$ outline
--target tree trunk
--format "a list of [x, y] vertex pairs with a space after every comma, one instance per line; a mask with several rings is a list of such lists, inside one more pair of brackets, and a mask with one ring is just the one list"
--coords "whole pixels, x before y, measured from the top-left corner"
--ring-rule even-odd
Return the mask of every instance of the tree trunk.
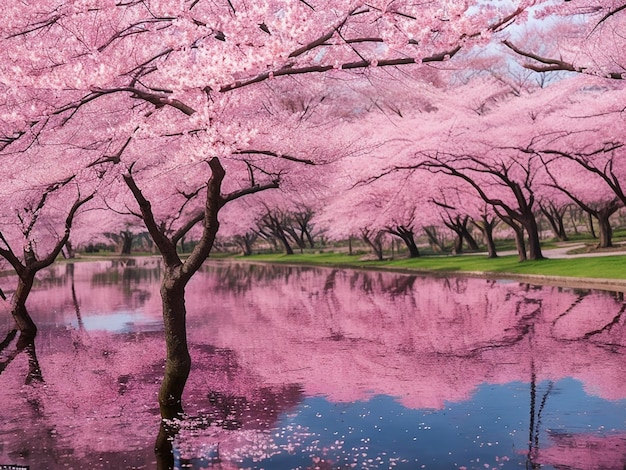
[[432, 226], [424, 226], [423, 229], [426, 234], [432, 249], [436, 252], [441, 252], [445, 251], [445, 245], [443, 239], [439, 239], [437, 232], [436, 227]]
[[456, 254], [462, 254], [463, 252], [463, 239], [462, 237], [458, 232], [454, 240], [453, 253]]
[[469, 222], [469, 217], [465, 217], [460, 227], [461, 231], [461, 235], [462, 239], [466, 242], [468, 249], [474, 251], [478, 251], [479, 249], [478, 245], [476, 241], [470, 232], [467, 226]]
[[310, 232], [307, 228], [304, 228], [303, 230], [307, 240], [311, 249], [315, 248], [315, 243], [313, 237]]
[[235, 239], [236, 244], [238, 245], [241, 250], [243, 256], [248, 256], [252, 255], [252, 248], [253, 238], [247, 235], [237, 236]]
[[134, 237], [131, 231], [122, 231], [120, 235], [121, 235], [122, 242], [121, 247], [120, 254], [125, 255], [130, 255], [131, 253], [132, 242]]
[[420, 256], [420, 253], [415, 241], [412, 233], [410, 233], [405, 236], [401, 237], [401, 238], [407, 247], [407, 248], [409, 252], [409, 258], [416, 258]]
[[524, 227], [528, 235], [528, 260], [539, 260], [544, 259], [541, 249], [538, 226], [534, 215], [529, 214], [524, 221]]
[[64, 250], [62, 250], [62, 254], [65, 259], [74, 259], [75, 257], [75, 253], [72, 245], [70, 241], [69, 240], [65, 243], [64, 248]]
[[593, 217], [591, 213], [587, 213], [587, 217], [588, 227], [591, 235], [593, 239], [597, 238], [597, 236], [595, 232], [593, 221]]
[[[409, 252], [409, 258], [415, 258], [420, 256], [420, 253], [415, 241], [413, 229], [411, 226], [398, 225], [394, 227], [389, 225], [386, 230], [391, 234], [398, 237], [403, 241], [407, 248]], [[399, 247], [398, 252], [399, 254]]]
[[565, 208], [559, 209], [551, 202], [545, 203], [547, 204], [541, 203], [539, 207], [541, 211], [547, 220], [556, 238], [561, 241], [568, 241], [568, 237], [564, 225], [564, 218], [566, 210]]
[[286, 254], [289, 255], [295, 254], [287, 239], [283, 231], [281, 230], [277, 235], [278, 238], [283, 245]]
[[574, 205], [570, 205], [568, 209], [568, 211], [572, 225], [573, 230], [574, 234], [578, 235], [579, 231], [578, 230], [578, 225], [580, 208]]
[[607, 211], [601, 210], [596, 212], [596, 219], [598, 220], [599, 232], [599, 243], [597, 244], [597, 248], [608, 248], [612, 247], [612, 228], [609, 221], [610, 215], [613, 213], [607, 213]]
[[482, 233], [486, 243], [488, 252], [488, 258], [497, 258], [497, 253], [494, 239], [493, 234], [494, 229], [497, 224], [495, 217], [492, 217], [490, 221], [487, 215], [483, 214], [480, 221], [474, 221], [474, 224], [479, 230]]
[[522, 262], [527, 260], [527, 256], [526, 247], [524, 239], [524, 227], [520, 225], [514, 220], [510, 217], [502, 214], [498, 214], [501, 219], [504, 222], [512, 228], [514, 232], [516, 248], [517, 249], [519, 261]]
[[520, 262], [526, 261], [528, 259], [527, 256], [526, 247], [524, 237], [524, 232], [523, 228], [519, 227], [516, 229], [514, 229], [515, 236], [515, 240], [516, 248], [518, 252], [518, 257]]
[[37, 332], [37, 328], [34, 322], [28, 312], [25, 304], [33, 285], [36, 272], [27, 269], [19, 275], [17, 287], [12, 297], [11, 306], [12, 315], [21, 334], [26, 340], [35, 338]]
[[488, 258], [496, 258], [498, 257], [496, 249], [495, 242], [493, 236], [493, 226], [487, 225], [484, 232], [486, 242], [488, 251]]
[[371, 247], [378, 260], [381, 261], [383, 260], [383, 251], [382, 242], [383, 232], [381, 231], [376, 232], [375, 236], [372, 239], [372, 231], [365, 229], [362, 232], [362, 236], [363, 240], [367, 245]]
[[43, 376], [36, 352], [34, 336], [33, 338], [27, 338], [22, 334], [19, 339], [16, 346], [17, 346], [18, 351], [25, 351], [28, 358], [28, 372], [25, 380], [25, 384], [28, 385], [34, 382], [44, 382]]
[[166, 267], [160, 289], [162, 300], [163, 316], [166, 348], [167, 352], [164, 376], [158, 396], [162, 418], [169, 419], [180, 417], [183, 411], [182, 406], [182, 395], [191, 367], [191, 360], [188, 349], [186, 330], [185, 283], [181, 279], [180, 266]]

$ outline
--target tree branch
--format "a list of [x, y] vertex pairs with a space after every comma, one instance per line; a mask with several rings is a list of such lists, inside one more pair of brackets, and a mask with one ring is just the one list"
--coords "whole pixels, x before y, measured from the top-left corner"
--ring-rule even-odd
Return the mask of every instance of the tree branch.
[[207, 183], [207, 192], [203, 218], [203, 232], [200, 240], [182, 266], [182, 274], [187, 280], [197, 271], [209, 255], [212, 249], [219, 226], [218, 215], [220, 209], [223, 205], [223, 200], [221, 194], [221, 186], [226, 172], [217, 157], [213, 157], [208, 163], [211, 170], [211, 175]]
[[309, 159], [303, 159], [283, 154], [279, 154], [275, 152], [270, 151], [249, 149], [245, 150], [234, 151], [233, 154], [238, 155], [244, 155], [248, 154], [253, 155], [262, 155], [274, 157], [283, 159], [299, 163], [310, 165], [316, 165], [316, 163]]
[[196, 111], [191, 107], [176, 99], [170, 98], [165, 94], [161, 93], [153, 93], [141, 90], [134, 87], [120, 87], [118, 88], [107, 89], [99, 88], [94, 88], [92, 91], [97, 94], [101, 95], [122, 92], [127, 92], [131, 93], [131, 97], [134, 98], [143, 100], [152, 104], [159, 108], [166, 106], [170, 106], [180, 111], [189, 116], [193, 115]]
[[[520, 56], [528, 58], [545, 65], [536, 65], [528, 63], [523, 65], [524, 68], [537, 72], [567, 71], [584, 74], [594, 75], [584, 67], [576, 67], [571, 63], [556, 59], [540, 56], [531, 52], [525, 51], [516, 46], [508, 40], [501, 42], [507, 47]], [[624, 79], [624, 74], [619, 72], [609, 72], [605, 77], [618, 80]]]
[[64, 234], [60, 240], [58, 240], [52, 251], [44, 258], [35, 263], [34, 269], [38, 271], [50, 265], [54, 262], [69, 239], [74, 218], [79, 208], [94, 198], [95, 192], [82, 199], [79, 197], [73, 204], [66, 218]]
[[246, 80], [236, 81], [221, 87], [219, 91], [223, 93], [267, 80], [273, 77], [285, 76], [312, 73], [322, 73], [333, 69], [348, 70], [366, 68], [375, 65], [378, 67], [384, 67], [413, 64], [445, 61], [454, 56], [461, 49], [461, 45], [450, 50], [419, 59], [420, 58], [407, 57], [391, 59], [386, 59], [375, 62], [372, 60], [364, 60], [345, 63], [339, 66], [331, 65], [312, 65], [299, 68], [295, 68], [288, 66], [272, 71], [264, 72]]
[[123, 179], [133, 195], [139, 206], [144, 223], [150, 235], [157, 246], [166, 263], [170, 266], [180, 265], [181, 261], [176, 251], [176, 247], [161, 230], [154, 217], [150, 202], [146, 199], [137, 185], [132, 175], [132, 165], [127, 174], [123, 174]]
[[226, 195], [222, 197], [223, 202], [222, 205], [246, 195], [255, 193], [263, 191], [269, 189], [275, 189], [279, 188], [279, 182], [277, 179], [265, 184], [258, 184], [241, 190], [235, 191]]

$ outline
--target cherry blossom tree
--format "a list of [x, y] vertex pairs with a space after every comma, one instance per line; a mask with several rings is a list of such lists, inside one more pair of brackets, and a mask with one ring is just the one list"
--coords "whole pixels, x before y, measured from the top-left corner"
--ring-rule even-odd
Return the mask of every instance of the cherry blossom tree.
[[[539, 155], [546, 167], [549, 179], [546, 183], [548, 187], [556, 189], [598, 220], [600, 231], [600, 247], [611, 246], [611, 227], [608, 218], [626, 203], [622, 181], [626, 178], [626, 168], [623, 163], [624, 142], [620, 138], [620, 129], [624, 123], [623, 108], [624, 88], [611, 82], [599, 87], [596, 80], [584, 77], [577, 77], [551, 87], [557, 90], [553, 96], [559, 96], [559, 89], [568, 90], [567, 98], [555, 107], [558, 111], [537, 115], [543, 131], [522, 151]], [[547, 197], [556, 202], [560, 196], [552, 191]], [[551, 89], [546, 89], [545, 94], [550, 96]]]
[[[5, 209], [0, 220], [0, 256], [5, 259], [18, 276], [17, 285], [11, 295], [11, 312], [23, 338], [32, 340], [36, 336], [37, 326], [29, 314], [26, 304], [37, 274], [55, 261], [70, 239], [71, 229], [75, 219], [87, 203], [93, 199], [98, 186], [102, 183], [101, 179], [88, 170], [79, 171], [74, 163], [64, 164], [55, 160], [60, 156], [52, 144], [48, 149], [25, 150], [20, 156], [28, 163], [19, 173], [15, 173], [17, 163], [14, 159], [4, 158], [0, 164], [0, 172], [5, 175], [13, 174], [0, 193], [0, 201]], [[42, 163], [43, 169], [31, 162], [38, 161]]]
[[[303, 143], [297, 139], [277, 142], [269, 121], [291, 128], [283, 119], [268, 119], [263, 113], [263, 98], [272, 82], [281, 76], [298, 86], [302, 76], [324, 74], [345, 77], [357, 69], [406, 66], [450, 60], [466, 44], [486, 44], [491, 34], [500, 31], [522, 14], [531, 1], [519, 0], [512, 7], [492, 8], [481, 2], [410, 3], [336, 1], [330, 9], [326, 3], [295, 0], [256, 2], [235, 1], [174, 3], [155, 0], [143, 2], [60, 1], [50, 0], [34, 8], [29, 2], [8, 5], [0, 32], [4, 44], [0, 55], [0, 81], [3, 94], [0, 150], [6, 151], [17, 145], [37, 145], [49, 129], [73, 130], [79, 138], [65, 141], [86, 149], [99, 142], [113, 150], [93, 159], [93, 165], [114, 164], [132, 199], [123, 205], [143, 221], [163, 259], [164, 269], [161, 291], [167, 353], [164, 379], [158, 396], [163, 419], [182, 414], [182, 394], [191, 366], [186, 327], [185, 288], [212, 250], [219, 225], [219, 212], [232, 200], [281, 185], [289, 167], [313, 163], [310, 155], [300, 156]], [[187, 259], [180, 258], [175, 247], [197, 223], [201, 228], [199, 241]], [[94, 120], [89, 129], [82, 124]]]

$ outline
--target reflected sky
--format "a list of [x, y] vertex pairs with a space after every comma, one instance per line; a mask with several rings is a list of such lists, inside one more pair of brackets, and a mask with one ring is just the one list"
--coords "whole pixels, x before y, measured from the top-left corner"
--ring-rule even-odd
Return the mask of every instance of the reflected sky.
[[[308, 398], [293, 411], [280, 418], [274, 437], [275, 445], [284, 449], [293, 449], [291, 453], [282, 452], [260, 463], [268, 468], [306, 468], [309, 449], [323, 449], [319, 456], [335, 466], [363, 468], [443, 468], [518, 468], [535, 463], [539, 465], [538, 455], [533, 448], [529, 457], [529, 384], [517, 382], [504, 385], [481, 384], [471, 400], [459, 403], [447, 403], [444, 410], [415, 410], [405, 408], [390, 396], [377, 396], [367, 401], [339, 404], [330, 402], [322, 397]], [[538, 445], [550, 445], [552, 435], [575, 431], [598, 436], [623, 435], [625, 401], [603, 401], [585, 394], [580, 383], [568, 378], [556, 383], [543, 382], [536, 385], [540, 395], [548, 394], [538, 428], [533, 431], [533, 446], [536, 432]], [[254, 466], [252, 460], [243, 460], [244, 466]], [[300, 430], [295, 437], [292, 429]], [[540, 468], [554, 468], [543, 464]]]
[[[484, 468], [601, 469], [623, 468], [626, 463], [626, 333], [623, 294], [459, 278], [437, 278], [343, 270], [213, 262], [193, 279], [187, 291], [189, 341], [194, 366], [183, 398], [188, 415], [174, 442], [175, 462], [182, 468], [324, 469], [347, 468]], [[33, 352], [20, 351], [6, 318], [0, 340], [0, 384], [5, 392], [5, 405], [0, 412], [0, 464], [27, 464], [34, 468], [155, 468], [156, 462], [152, 449], [160, 423], [156, 395], [163, 371], [164, 345], [160, 315], [159, 261], [150, 257], [133, 263], [103, 262], [55, 266], [40, 279], [28, 306], [40, 328], [35, 347], [44, 382], [25, 384]], [[10, 292], [10, 279], [2, 279], [4, 292]]]

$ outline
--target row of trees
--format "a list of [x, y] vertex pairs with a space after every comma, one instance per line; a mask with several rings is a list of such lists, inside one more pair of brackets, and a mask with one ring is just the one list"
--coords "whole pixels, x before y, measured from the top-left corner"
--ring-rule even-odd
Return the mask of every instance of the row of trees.
[[[121, 216], [139, 219], [163, 258], [162, 298], [167, 360], [159, 400], [163, 419], [182, 414], [182, 393], [192, 364], [186, 339], [185, 287], [214, 247], [217, 232], [238, 231], [258, 214], [247, 204], [257, 204], [262, 192], [280, 199], [277, 189], [319, 202], [332, 222], [328, 236], [335, 236], [360, 217], [375, 218], [362, 204], [363, 200], [409, 213], [420, 207], [428, 189], [454, 188], [479, 196], [462, 203], [466, 211], [478, 201], [515, 230], [528, 233], [529, 258], [541, 258], [533, 214], [539, 173], [546, 187], [559, 185], [587, 204], [587, 193], [576, 192], [575, 181], [583, 181], [587, 190], [609, 188], [623, 204], [621, 164], [624, 88], [619, 80], [624, 72], [623, 3], [616, 1], [579, 0], [574, 2], [518, 0], [496, 7], [487, 2], [334, 1], [331, 8], [326, 2], [294, 0], [246, 1], [46, 1], [8, 4], [0, 30], [0, 172], [3, 176], [0, 254], [19, 276], [9, 307], [24, 337], [33, 338], [37, 330], [25, 307], [36, 273], [53, 262], [71, 238], [74, 246], [98, 234], [116, 231]], [[568, 71], [576, 76], [534, 92], [505, 70], [513, 64], [508, 53], [520, 58], [522, 66], [541, 72]], [[176, 246], [188, 238], [196, 240], [191, 255], [181, 260]], [[575, 174], [583, 177], [566, 184], [559, 179]], [[349, 216], [338, 219], [337, 205]], [[439, 208], [450, 203], [437, 199]]]

